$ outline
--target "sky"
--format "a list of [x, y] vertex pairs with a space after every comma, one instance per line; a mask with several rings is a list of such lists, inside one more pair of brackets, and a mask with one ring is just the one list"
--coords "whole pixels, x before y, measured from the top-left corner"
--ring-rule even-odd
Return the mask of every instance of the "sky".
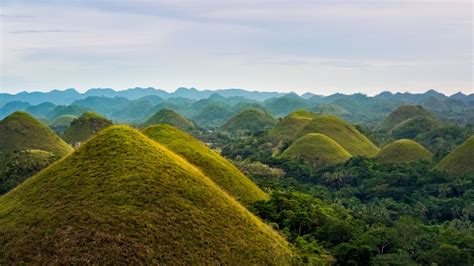
[[99, 87], [121, 89], [133, 87], [152, 87], [173, 91], [178, 87], [195, 87], [199, 89], [243, 88], [248, 90], [309, 92], [326, 95], [337, 92], [375, 94], [382, 91], [421, 92], [434, 89], [449, 95], [457, 92], [474, 93], [473, 74], [473, 4], [471, 0], [397, 0], [297, 0], [224, 0], [71, 0], [65, 1], [45, 0], [23, 1], [1, 0], [0, 5], [0, 92], [43, 91], [58, 89], [75, 88], [80, 91]]

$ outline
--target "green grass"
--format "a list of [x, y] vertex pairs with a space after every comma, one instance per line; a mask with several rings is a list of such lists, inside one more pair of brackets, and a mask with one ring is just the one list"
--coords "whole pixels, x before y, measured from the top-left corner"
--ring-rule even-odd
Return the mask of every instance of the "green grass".
[[0, 152], [3, 152], [19, 150], [42, 150], [53, 153], [59, 156], [63, 156], [69, 154], [72, 150], [72, 148], [60, 138], [49, 128], [47, 126], [40, 122], [30, 115], [24, 112], [15, 112], [0, 121]]
[[294, 140], [303, 136], [309, 133], [320, 133], [325, 135], [334, 140], [353, 156], [374, 157], [379, 151], [378, 147], [351, 125], [345, 121], [333, 115], [318, 115], [314, 118], [296, 133]]
[[39, 150], [19, 150], [21, 151], [4, 152], [0, 154], [0, 195], [7, 192], [28, 178], [32, 176], [53, 162], [59, 159], [59, 157], [50, 152]]
[[221, 264], [246, 265], [286, 265], [292, 263], [293, 255], [286, 241], [242, 206], [199, 170], [181, 157], [135, 130], [125, 126], [112, 126], [100, 132], [69, 156], [45, 169], [0, 198], [0, 264], [95, 264], [126, 265], [149, 264], [198, 265]]
[[63, 115], [54, 120], [53, 122], [49, 124], [49, 127], [54, 130], [57, 134], [62, 134], [70, 125], [73, 120], [77, 119], [77, 117], [72, 115]]
[[92, 112], [85, 112], [78, 118], [72, 121], [69, 127], [65, 131], [61, 137], [67, 142], [71, 144], [81, 143], [84, 142], [101, 130], [108, 127], [112, 125], [112, 122], [104, 117], [96, 113]]
[[280, 141], [285, 140], [292, 139], [296, 133], [306, 125], [311, 122], [312, 119], [316, 117], [316, 114], [308, 111], [302, 110], [292, 112], [278, 122], [278, 124], [269, 131], [268, 136], [276, 143]]
[[435, 115], [425, 109], [421, 106], [413, 105], [401, 105], [395, 110], [389, 114], [375, 130], [383, 132], [390, 132], [401, 123], [406, 120], [417, 117], [426, 117], [436, 122], [439, 119]]
[[296, 141], [282, 153], [282, 157], [291, 160], [299, 162], [302, 161], [316, 170], [328, 166], [343, 163], [351, 158], [351, 154], [348, 152], [336, 142], [330, 138], [322, 134], [316, 133], [309, 133], [300, 138]]
[[318, 113], [329, 114], [330, 114], [338, 116], [348, 115], [349, 113], [347, 110], [337, 105], [333, 104], [321, 104], [315, 108], [314, 111]]
[[232, 118], [225, 124], [220, 128], [221, 131], [228, 132], [232, 134], [236, 134], [241, 132], [246, 133], [248, 132], [253, 133], [259, 132], [270, 129], [276, 124], [276, 120], [270, 115], [264, 111], [256, 108], [249, 108], [242, 111]]
[[161, 124], [167, 124], [188, 132], [197, 129], [193, 122], [184, 117], [173, 110], [169, 109], [162, 109], [157, 112], [146, 121], [142, 126], [145, 127], [152, 125]]
[[377, 156], [378, 159], [386, 163], [403, 163], [423, 160], [426, 161], [432, 161], [433, 155], [428, 150], [421, 145], [414, 141], [407, 139], [402, 139], [393, 142], [383, 147], [380, 151]]
[[436, 128], [438, 128], [443, 124], [438, 120], [428, 116], [418, 116], [416, 117], [410, 118], [403, 121], [397, 125], [392, 129], [391, 129], [389, 133], [396, 138], [415, 138], [419, 134], [423, 133], [428, 132]]
[[462, 144], [455, 149], [439, 162], [436, 166], [436, 168], [441, 170], [445, 170], [455, 175], [471, 177], [474, 177], [474, 136], [472, 136]]
[[194, 165], [202, 171], [207, 176], [213, 180], [218, 185], [240, 201], [246, 203], [251, 203], [260, 200], [265, 200], [269, 198], [260, 188], [247, 177], [240, 172], [234, 165], [225, 159], [216, 152], [212, 150], [203, 143], [196, 139], [192, 136], [178, 129], [168, 125], [162, 124], [161, 125], [151, 126], [144, 129], [143, 133], [152, 139], [165, 146], [172, 151], [186, 159], [190, 163]]

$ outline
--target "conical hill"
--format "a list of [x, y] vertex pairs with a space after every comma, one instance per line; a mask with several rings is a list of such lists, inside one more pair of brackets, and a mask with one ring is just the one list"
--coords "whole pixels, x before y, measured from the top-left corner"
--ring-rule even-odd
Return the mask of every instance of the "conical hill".
[[221, 264], [248, 265], [282, 265], [291, 263], [292, 255], [285, 240], [247, 210], [195, 167], [166, 148], [133, 129], [125, 126], [112, 126], [102, 131], [83, 145], [74, 153], [29, 179], [16, 188], [0, 198], [0, 264], [149, 264], [198, 265]]

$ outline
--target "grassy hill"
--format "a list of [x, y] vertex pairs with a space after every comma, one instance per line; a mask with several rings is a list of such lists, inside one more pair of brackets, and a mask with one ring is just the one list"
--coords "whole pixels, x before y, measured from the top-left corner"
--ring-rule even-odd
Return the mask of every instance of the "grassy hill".
[[142, 126], [144, 127], [152, 125], [161, 124], [168, 124], [188, 132], [193, 130], [197, 128], [196, 127], [193, 122], [184, 117], [173, 110], [169, 109], [161, 109], [161, 110], [157, 112], [148, 119]]
[[101, 130], [112, 125], [112, 122], [104, 117], [96, 113], [92, 112], [85, 112], [78, 118], [71, 122], [70, 127], [66, 129], [62, 137], [65, 141], [71, 144], [80, 143], [84, 142], [92, 136]]
[[52, 129], [57, 133], [60, 134], [64, 133], [64, 132], [70, 125], [73, 120], [77, 119], [77, 117], [72, 115], [64, 115], [55, 119], [49, 126]]
[[472, 136], [462, 144], [455, 149], [439, 162], [436, 166], [437, 169], [444, 170], [456, 175], [474, 177], [474, 136]]
[[314, 169], [317, 170], [326, 166], [342, 163], [348, 160], [351, 156], [349, 152], [348, 152], [336, 142], [330, 138], [322, 134], [316, 133], [309, 133], [298, 139], [282, 153], [282, 157], [299, 162], [302, 161], [310, 166]]
[[15, 112], [0, 121], [0, 152], [3, 152], [19, 150], [41, 150], [54, 153], [59, 156], [63, 156], [71, 152], [72, 148], [60, 138], [49, 128], [47, 126], [40, 122], [30, 115], [24, 112]]
[[4, 194], [28, 178], [32, 176], [59, 158], [58, 156], [53, 154], [53, 153], [40, 150], [22, 150], [18, 151], [13, 151], [0, 153], [0, 194]]
[[348, 115], [349, 113], [347, 110], [340, 106], [333, 104], [320, 104], [313, 110], [318, 113], [337, 115], [335, 116], [341, 116]]
[[292, 254], [285, 240], [243, 207], [195, 167], [163, 146], [131, 128], [123, 126], [113, 126], [102, 131], [71, 155], [24, 182], [15, 189], [0, 197], [0, 264], [156, 264], [191, 265], [226, 264], [247, 265], [287, 265], [291, 263]]
[[345, 121], [333, 115], [318, 115], [315, 117], [295, 134], [295, 140], [309, 133], [320, 133], [325, 135], [335, 141], [353, 156], [358, 156], [373, 157], [378, 153], [379, 149], [366, 137], [362, 134], [354, 127]]
[[442, 126], [442, 123], [438, 120], [429, 116], [417, 116], [403, 121], [397, 125], [390, 131], [391, 135], [397, 138], [411, 138], [411, 139], [415, 138], [418, 134], [425, 133]]
[[401, 105], [395, 110], [389, 114], [375, 130], [377, 131], [389, 133], [397, 127], [401, 123], [409, 119], [420, 117], [424, 117], [430, 120], [436, 121], [439, 119], [435, 115], [425, 109], [421, 106], [413, 105]]
[[219, 130], [235, 134], [241, 132], [247, 132], [254, 133], [263, 131], [272, 128], [276, 124], [276, 120], [270, 115], [264, 111], [259, 109], [253, 108], [249, 108], [242, 111], [232, 118], [225, 124]]
[[378, 154], [377, 158], [384, 162], [389, 163], [402, 163], [422, 160], [431, 161], [434, 156], [428, 150], [416, 142], [408, 139], [400, 139], [389, 144], [383, 147]]
[[269, 197], [253, 183], [249, 178], [244, 175], [231, 163], [209, 148], [203, 143], [188, 134], [183, 132], [178, 129], [168, 125], [161, 124], [161, 125], [147, 127], [143, 132], [150, 138], [155, 140], [177, 154], [181, 156], [201, 170], [206, 175], [222, 188], [227, 191], [233, 196], [243, 202], [248, 203], [254, 202], [258, 200], [264, 200]]
[[308, 111], [302, 110], [298, 110], [289, 114], [285, 117], [280, 120], [275, 127], [270, 130], [268, 135], [272, 139], [277, 142], [281, 140], [289, 139], [293, 138], [296, 133], [306, 125], [311, 122], [312, 119], [316, 117], [316, 114]]

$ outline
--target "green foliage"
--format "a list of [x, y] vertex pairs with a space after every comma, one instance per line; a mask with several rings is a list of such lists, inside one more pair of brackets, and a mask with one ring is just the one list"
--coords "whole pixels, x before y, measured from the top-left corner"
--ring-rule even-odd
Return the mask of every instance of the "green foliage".
[[38, 172], [53, 162], [59, 159], [59, 157], [50, 152], [39, 150], [22, 150], [18, 151], [13, 151], [0, 153], [0, 195], [6, 193], [25, 180]]
[[295, 134], [306, 125], [314, 118], [316, 117], [316, 114], [303, 110], [299, 110], [291, 113], [285, 117], [279, 120], [276, 126], [271, 129], [268, 133], [268, 136], [271, 141], [275, 143], [291, 139], [293, 139]]
[[435, 168], [447, 171], [453, 174], [463, 176], [474, 177], [474, 136], [471, 137], [459, 146], [439, 162]]
[[190, 135], [168, 125], [162, 124], [148, 127], [142, 132], [152, 139], [165, 146], [172, 151], [186, 159], [189, 162], [197, 167], [206, 175], [237, 199], [245, 203], [250, 203], [259, 200], [267, 199], [269, 197], [247, 177], [240, 172], [236, 167], [217, 153], [209, 148], [204, 144]]
[[242, 111], [232, 118], [225, 124], [220, 128], [220, 131], [227, 132], [232, 135], [239, 135], [249, 133], [255, 133], [267, 130], [271, 128], [276, 124], [276, 120], [270, 115], [265, 112], [259, 109], [253, 108], [249, 108]]
[[438, 118], [433, 114], [425, 109], [421, 106], [413, 105], [402, 105], [388, 115], [376, 129], [376, 131], [394, 134], [396, 136], [402, 138], [414, 138], [418, 134], [433, 129], [437, 127], [441, 124]]
[[30, 115], [24, 112], [15, 112], [0, 121], [0, 152], [23, 150], [42, 150], [53, 153], [59, 156], [64, 156], [71, 152], [72, 148], [60, 138], [49, 128]]
[[388, 163], [404, 163], [422, 160], [427, 161], [431, 161], [433, 156], [431, 153], [422, 146], [416, 142], [411, 140], [405, 139], [400, 139], [385, 146], [381, 149], [377, 156], [377, 158], [383, 162]]
[[64, 115], [55, 119], [49, 126], [52, 129], [58, 134], [63, 134], [66, 129], [70, 126], [71, 122], [78, 118], [77, 117], [72, 115]]
[[123, 126], [113, 126], [100, 132], [71, 155], [24, 182], [15, 189], [0, 197], [0, 264], [242, 264], [277, 265], [290, 264], [293, 256], [285, 240], [244, 208], [198, 169], [164, 147], [133, 129]]
[[345, 149], [348, 152], [353, 156], [361, 156], [372, 157], [376, 155], [379, 150], [368, 138], [363, 135], [354, 127], [345, 121], [337, 117], [330, 115], [318, 115], [315, 117], [295, 134], [296, 139], [310, 133], [321, 133], [332, 139]]
[[61, 137], [67, 142], [71, 144], [81, 143], [84, 142], [103, 129], [108, 127], [112, 125], [112, 122], [104, 117], [96, 113], [92, 112], [85, 112], [78, 118], [72, 121], [69, 127], [65, 131]]
[[342, 147], [336, 142], [330, 138], [322, 134], [316, 133], [309, 133], [300, 138], [296, 141], [280, 155], [284, 158], [295, 161], [301, 161], [310, 166], [315, 170], [329, 166], [345, 162], [351, 158], [351, 155]]
[[167, 124], [178, 128], [185, 131], [192, 131], [196, 129], [195, 125], [192, 122], [176, 112], [170, 109], [162, 109], [156, 113], [147, 120], [142, 126], [144, 127], [152, 125], [161, 124]]

